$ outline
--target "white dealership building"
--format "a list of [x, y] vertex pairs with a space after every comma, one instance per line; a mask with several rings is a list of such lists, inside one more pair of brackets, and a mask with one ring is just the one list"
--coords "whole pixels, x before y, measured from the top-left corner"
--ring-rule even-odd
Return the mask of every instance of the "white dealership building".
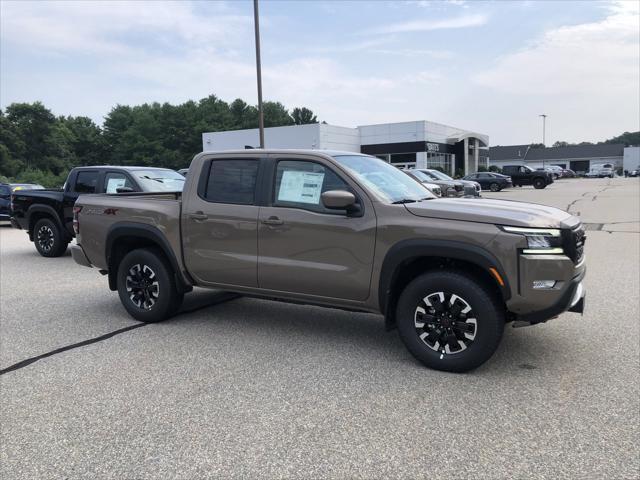
[[[266, 148], [341, 150], [371, 154], [400, 167], [434, 168], [439, 167], [451, 175], [457, 172], [465, 174], [476, 172], [479, 166], [488, 166], [488, 153], [489, 137], [483, 134], [433, 122], [423, 120], [418, 121], [358, 126], [354, 128], [323, 124], [312, 124], [265, 128], [265, 144]], [[228, 131], [203, 133], [203, 151], [217, 151], [234, 149], [255, 148], [259, 143], [258, 129]]]

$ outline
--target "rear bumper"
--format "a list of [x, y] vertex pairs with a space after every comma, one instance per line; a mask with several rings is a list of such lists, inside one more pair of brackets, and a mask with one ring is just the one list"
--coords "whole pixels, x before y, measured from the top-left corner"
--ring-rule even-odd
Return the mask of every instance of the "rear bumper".
[[85, 254], [81, 246], [79, 245], [71, 245], [71, 252], [73, 260], [78, 264], [87, 267], [92, 268], [93, 266]]

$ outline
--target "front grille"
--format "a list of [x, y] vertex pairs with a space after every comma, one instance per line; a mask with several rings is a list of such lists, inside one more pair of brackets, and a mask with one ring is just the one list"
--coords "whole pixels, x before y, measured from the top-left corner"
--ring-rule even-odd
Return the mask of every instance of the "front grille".
[[566, 254], [576, 264], [580, 262], [584, 255], [584, 246], [586, 239], [585, 231], [583, 226], [581, 225], [571, 230], [563, 230], [563, 246]]
[[456, 185], [454, 186], [455, 190], [459, 192], [464, 190], [464, 186], [462, 185]]

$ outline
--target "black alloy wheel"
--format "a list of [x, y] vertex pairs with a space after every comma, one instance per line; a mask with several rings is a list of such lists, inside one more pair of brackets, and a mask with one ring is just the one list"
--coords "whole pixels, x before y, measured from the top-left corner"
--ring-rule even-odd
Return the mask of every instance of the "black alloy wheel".
[[145, 264], [136, 264], [129, 269], [126, 279], [126, 289], [129, 294], [129, 298], [134, 305], [144, 310], [151, 310], [159, 298], [159, 284], [155, 273], [151, 267]]
[[483, 280], [458, 270], [433, 270], [418, 276], [407, 285], [399, 297], [396, 309], [396, 322], [401, 339], [411, 354], [424, 365], [434, 369], [453, 372], [465, 372], [478, 367], [489, 359], [500, 343], [505, 323], [505, 306], [497, 292]]
[[46, 253], [49, 253], [52, 249], [54, 245], [54, 233], [52, 229], [49, 225], [41, 225], [37, 231], [36, 240], [41, 250]]
[[48, 218], [42, 218], [36, 222], [33, 231], [33, 240], [37, 251], [44, 257], [58, 257], [64, 254], [67, 248], [68, 242], [63, 237], [60, 229], [55, 222]]
[[118, 267], [117, 280], [117, 289], [121, 302], [129, 314], [137, 320], [148, 323], [161, 321], [170, 317], [178, 311], [182, 303], [183, 294], [176, 286], [175, 272], [161, 250], [157, 248], [141, 248], [130, 252], [123, 258]]
[[421, 300], [416, 308], [414, 316], [414, 324], [417, 334], [427, 347], [444, 355], [455, 355], [467, 349], [474, 341], [478, 327], [476, 318], [472, 308], [467, 301], [453, 293], [440, 291], [428, 295]]

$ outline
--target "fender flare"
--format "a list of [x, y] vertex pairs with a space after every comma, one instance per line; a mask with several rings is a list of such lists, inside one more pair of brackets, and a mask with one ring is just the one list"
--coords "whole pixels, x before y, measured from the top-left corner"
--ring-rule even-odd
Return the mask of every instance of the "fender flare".
[[423, 239], [409, 239], [398, 242], [388, 250], [383, 262], [379, 282], [378, 292], [380, 311], [386, 315], [392, 292], [392, 289], [402, 264], [413, 259], [424, 257], [437, 257], [464, 261], [472, 263], [485, 270], [491, 276], [490, 268], [495, 268], [504, 281], [504, 287], [495, 281], [505, 301], [511, 297], [511, 291], [507, 277], [501, 264], [496, 257], [482, 247], [461, 242]]
[[62, 224], [59, 217], [59, 213], [52, 207], [48, 205], [42, 204], [34, 204], [27, 209], [26, 216], [29, 235], [32, 236], [33, 234], [31, 227], [31, 218], [33, 214], [38, 213], [46, 213], [58, 227], [63, 235], [69, 236], [69, 235], [66, 229]]
[[[110, 226], [107, 233], [105, 245], [105, 259], [108, 265], [110, 265], [112, 247], [117, 240], [124, 237], [133, 237], [140, 238], [151, 241], [161, 249], [168, 260], [174, 272], [178, 288], [185, 293], [192, 290], [192, 282], [187, 272], [181, 269], [174, 252], [164, 234], [156, 227], [146, 224], [131, 222], [119, 222]], [[116, 290], [116, 279], [117, 271], [113, 271], [109, 270], [109, 285], [112, 290]]]

